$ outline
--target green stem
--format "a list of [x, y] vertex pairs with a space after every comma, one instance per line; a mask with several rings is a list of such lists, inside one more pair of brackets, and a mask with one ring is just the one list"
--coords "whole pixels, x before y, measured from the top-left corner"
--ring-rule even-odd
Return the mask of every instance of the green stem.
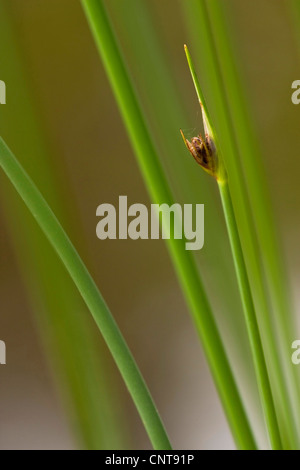
[[225, 180], [219, 183], [219, 188], [230, 241], [242, 302], [254, 361], [266, 422], [270, 437], [271, 445], [273, 449], [278, 450], [282, 449], [281, 439], [269, 379], [262, 345], [260, 336], [249, 282], [238, 231], [233, 208], [228, 184]]
[[270, 309], [268, 315], [261, 319], [261, 332], [269, 344], [264, 343], [269, 349], [269, 366], [274, 367], [273, 380], [273, 391], [277, 394], [276, 407], [281, 425], [286, 430], [282, 436], [285, 444], [295, 449], [299, 448], [300, 442], [300, 432], [298, 416], [300, 412], [299, 401], [300, 392], [299, 381], [289, 356], [286, 352], [290, 347], [292, 341], [295, 324], [286, 272], [286, 267], [282, 256], [281, 243], [276, 225], [268, 187], [267, 175], [260, 143], [257, 136], [255, 121], [251, 115], [251, 103], [246, 100], [244, 79], [242, 81], [237, 65], [238, 63], [233, 44], [238, 42], [234, 36], [236, 28], [229, 27], [225, 16], [233, 18], [234, 12], [231, 6], [217, 0], [202, 0], [206, 4], [210, 19], [210, 25], [215, 42], [216, 49], [225, 90], [224, 94], [230, 104], [227, 109], [229, 115], [227, 119], [231, 122], [232, 134], [236, 140], [243, 168], [241, 174], [244, 173], [243, 183], [247, 191], [255, 225], [255, 231], [261, 256], [262, 264], [261, 269], [269, 296]]
[[218, 183], [228, 231], [238, 282], [246, 323], [252, 353], [266, 421], [270, 436], [271, 444], [274, 449], [281, 449], [282, 447], [280, 435], [268, 373], [261, 340], [249, 281], [238, 230], [228, 184], [227, 176], [219, 143], [208, 112], [192, 59], [187, 46], [185, 46], [185, 50], [187, 59], [194, 85], [202, 111], [205, 132], [214, 142], [216, 150], [218, 165], [215, 175]]
[[109, 348], [138, 410], [153, 446], [157, 450], [167, 450], [172, 449], [160, 418], [147, 387], [124, 339], [96, 285], [83, 262], [56, 217], [39, 191], [6, 145], [2, 138], [0, 138], [0, 165], [27, 206], [51, 244], [59, 256], [74, 282], [91, 313]]
[[[244, 83], [239, 76], [231, 42], [231, 35], [225, 21], [225, 11], [224, 4], [218, 0], [200, 0], [206, 4], [211, 19], [210, 23], [215, 41], [216, 50], [225, 87], [225, 92], [231, 107], [227, 108], [234, 125], [235, 137], [240, 153], [243, 157], [243, 169], [246, 176], [245, 183], [248, 190], [252, 210], [255, 215], [255, 223], [259, 241], [263, 255], [263, 261], [266, 272], [266, 277], [275, 311], [279, 313], [280, 329], [281, 336], [284, 332], [289, 338], [293, 327], [293, 320], [286, 279], [277, 236], [265, 172], [259, 144], [249, 112], [250, 106], [245, 100]], [[289, 339], [287, 345], [291, 345]], [[231, 7], [228, 5], [229, 13]]]
[[[116, 377], [110, 371], [110, 364], [103, 353], [107, 346], [94, 333], [94, 329], [81, 298], [68, 274], [57, 257], [53, 255], [53, 250], [25, 206], [20, 203], [19, 197], [8, 181], [4, 180], [0, 188], [1, 207], [18, 266], [26, 289], [26, 296], [40, 335], [53, 375], [54, 383], [59, 392], [68, 421], [78, 447], [91, 450], [127, 448], [129, 444], [128, 426], [119, 405], [123, 398], [121, 390], [117, 390], [112, 394], [110, 389], [115, 388]], [[43, 192], [56, 214], [77, 241], [84, 247], [82, 228], [72, 220], [77, 216], [74, 208], [72, 194], [65, 178], [59, 177], [62, 168], [55, 165], [53, 155], [57, 153], [57, 148], [49, 136], [43, 119], [39, 117], [36, 95], [37, 87], [33, 90], [30, 82], [31, 74], [28, 69], [26, 41], [19, 27], [20, 8], [11, 2], [0, 2], [0, 33], [1, 77], [8, 83], [13, 83], [18, 92], [10, 94], [8, 106], [1, 106], [0, 126], [3, 139], [13, 142], [15, 152], [20, 154], [21, 163], [30, 167], [31, 177], [43, 187]], [[78, 26], [70, 24], [69, 33]], [[53, 38], [42, 37], [45, 42]], [[56, 155], [58, 162], [61, 158]]]
[[[84, 8], [100, 54], [121, 112], [128, 133], [149, 192], [153, 202], [160, 204], [165, 203], [171, 206], [174, 202], [169, 186], [164, 174], [141, 110], [108, 18], [102, 0], [81, 0]], [[168, 246], [179, 280], [192, 314], [197, 330], [202, 342], [212, 373], [217, 388], [234, 437], [238, 447], [244, 449], [254, 449], [256, 446], [250, 426], [218, 330], [194, 260], [189, 251], [185, 251], [185, 241], [172, 238], [168, 242]]]
[[[248, 136], [252, 125], [249, 120], [245, 121], [245, 105], [241, 105], [244, 97], [240, 95], [241, 88], [236, 71], [231, 71], [237, 67], [230, 51], [229, 38], [230, 34], [219, 11], [225, 8], [225, 2], [209, 0], [192, 0], [184, 3], [190, 18], [189, 30], [193, 33], [200, 48], [203, 80], [207, 83], [207, 95], [212, 97], [211, 106], [214, 122], [221, 145], [229, 181], [235, 214], [257, 312], [259, 325], [267, 363], [284, 446], [297, 448], [297, 400], [293, 396], [298, 394], [294, 379], [294, 372], [289, 357], [281, 352], [287, 349], [286, 340], [281, 340], [290, 324], [289, 320], [281, 314], [279, 320], [282, 324], [278, 326], [274, 320], [278, 306], [283, 304], [278, 298], [284, 298], [286, 281], [282, 279], [275, 289], [269, 289], [273, 276], [262, 268], [267, 251], [269, 252], [274, 242], [267, 243], [276, 236], [274, 228], [270, 230], [274, 223], [270, 221], [270, 207], [266, 210], [265, 194], [261, 203], [256, 196], [257, 205], [253, 211], [247, 188], [253, 194], [261, 191], [257, 188], [266, 183], [262, 176], [262, 157], [257, 157], [258, 145]], [[267, 234], [264, 247], [259, 239], [255, 225], [258, 212], [261, 220], [267, 227]], [[253, 179], [250, 185], [248, 169], [244, 173], [242, 165], [252, 165], [251, 172]], [[248, 138], [239, 150], [238, 141], [242, 144], [243, 137], [247, 132]], [[275, 252], [273, 252], [273, 262], [276, 262]], [[197, 28], [195, 28], [195, 18], [197, 18]], [[286, 343], [283, 350], [281, 342]], [[242, 126], [244, 131], [237, 132]], [[291, 311], [287, 305], [286, 312]]]

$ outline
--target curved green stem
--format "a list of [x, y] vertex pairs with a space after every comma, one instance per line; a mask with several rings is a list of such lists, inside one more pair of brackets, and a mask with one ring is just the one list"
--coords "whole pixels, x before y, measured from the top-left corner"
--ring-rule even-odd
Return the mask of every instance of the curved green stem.
[[[20, 203], [19, 196], [10, 185], [9, 181], [4, 181], [0, 188], [1, 207], [20, 273], [26, 288], [26, 295], [36, 323], [55, 380], [71, 430], [76, 440], [78, 447], [90, 450], [127, 448], [130, 444], [129, 427], [125, 419], [125, 412], [119, 410], [119, 404], [123, 399], [121, 389], [111, 394], [111, 388], [115, 386], [115, 377], [110, 372], [110, 364], [103, 353], [106, 347], [95, 334], [85, 308], [73, 282], [57, 257], [53, 255], [53, 250], [25, 206]], [[44, 194], [62, 223], [67, 226], [75, 239], [83, 242], [83, 231], [80, 225], [73, 222], [74, 215], [72, 194], [65, 179], [60, 178], [53, 156], [57, 148], [47, 131], [46, 121], [39, 115], [35, 92], [30, 81], [30, 72], [26, 66], [27, 46], [18, 22], [18, 8], [10, 2], [0, 2], [0, 50], [5, 45], [6, 54], [1, 54], [1, 78], [5, 77], [6, 83], [13, 83], [18, 92], [10, 94], [9, 106], [1, 106], [0, 127], [4, 140], [13, 142], [15, 153], [21, 152], [20, 161], [31, 167], [31, 176], [43, 189]], [[70, 34], [77, 25], [73, 23], [68, 30]], [[53, 39], [42, 36], [45, 42]]]
[[269, 433], [272, 448], [277, 450], [282, 449], [281, 439], [269, 379], [262, 345], [259, 331], [249, 282], [238, 231], [233, 208], [228, 184], [225, 180], [219, 183], [219, 188], [232, 252], [244, 311], [248, 333], [252, 351], [261, 397], [266, 422]]
[[124, 380], [140, 415], [153, 446], [157, 450], [167, 450], [172, 449], [169, 440], [149, 391], [126, 343], [99, 290], [73, 245], [54, 214], [41, 194], [4, 142], [0, 137], [0, 165], [27, 206], [51, 244], [61, 259], [90, 311], [108, 346]]

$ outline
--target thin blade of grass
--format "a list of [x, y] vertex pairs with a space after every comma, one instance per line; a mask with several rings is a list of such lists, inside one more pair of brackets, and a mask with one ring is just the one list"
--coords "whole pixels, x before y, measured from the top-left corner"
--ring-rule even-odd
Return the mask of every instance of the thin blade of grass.
[[[111, 0], [105, 3], [113, 26], [118, 36], [122, 38], [122, 50], [127, 67], [130, 71], [138, 95], [142, 110], [173, 195], [177, 202], [195, 204], [205, 200], [205, 246], [203, 250], [193, 252], [197, 267], [201, 274], [206, 292], [209, 297], [219, 331], [241, 394], [247, 394], [245, 405], [247, 414], [251, 416], [253, 409], [259, 409], [260, 400], [243, 317], [240, 313], [242, 308], [236, 283], [225, 226], [219, 204], [216, 204], [217, 194], [213, 183], [203, 173], [197, 174], [194, 167], [194, 161], [188, 158], [178, 130], [179, 123], [189, 134], [196, 124], [201, 127], [199, 108], [189, 109], [191, 101], [187, 99], [189, 88], [182, 93], [182, 72], [186, 71], [183, 54], [178, 54], [185, 39], [184, 30], [176, 36], [176, 43], [168, 41], [160, 26], [162, 20], [168, 10], [166, 4], [149, 3], [138, 0], [128, 0], [124, 3], [117, 0]], [[182, 27], [182, 13], [178, 2], [172, 12], [172, 22], [177, 19], [176, 28]], [[161, 14], [160, 20], [156, 17]]]
[[272, 391], [270, 385], [265, 359], [258, 326], [249, 282], [238, 232], [228, 184], [228, 181], [219, 183], [219, 188], [227, 226], [240, 290], [246, 321], [257, 377], [266, 423], [270, 439], [271, 448], [274, 450], [282, 450], [282, 444], [274, 403]]
[[[95, 40], [118, 104], [141, 170], [152, 201], [158, 204], [167, 203], [170, 207], [174, 201], [148, 130], [136, 96], [102, 1], [96, 0], [81, 0], [92, 30]], [[218, 390], [231, 428], [238, 447], [243, 448], [255, 448], [254, 440], [230, 367], [204, 290], [193, 259], [185, 248], [185, 241], [172, 238], [167, 243], [182, 288], [194, 319], [199, 334]]]
[[[104, 343], [96, 340], [97, 331], [90, 319], [86, 317], [86, 308], [71, 280], [58, 259], [53, 254], [52, 249], [7, 179], [1, 180], [1, 204], [21, 274], [27, 289], [28, 300], [32, 309], [54, 378], [56, 387], [60, 393], [69, 422], [79, 448], [96, 449], [118, 449], [128, 445], [128, 439], [123, 437], [125, 433], [124, 418], [118, 409], [119, 397], [107, 363], [103, 357]], [[49, 150], [50, 146], [42, 120], [37, 117], [34, 95], [28, 79], [28, 71], [24, 62], [24, 52], [16, 24], [16, 9], [8, 2], [0, 2], [0, 34], [1, 76], [8, 85], [9, 99], [6, 105], [1, 107], [0, 120], [1, 132], [8, 139], [13, 141], [14, 149], [22, 154], [22, 162], [41, 183], [46, 194], [59, 216], [70, 229], [76, 238], [81, 238], [78, 226], [74, 228], [68, 216], [71, 211], [52, 162]]]
[[60, 258], [75, 284], [91, 313], [109, 348], [139, 412], [150, 439], [155, 449], [160, 450], [167, 450], [171, 448], [167, 435], [146, 385], [122, 335], [97, 287], [80, 257], [52, 211], [41, 194], [1, 138], [0, 139], [0, 165], [23, 200]]

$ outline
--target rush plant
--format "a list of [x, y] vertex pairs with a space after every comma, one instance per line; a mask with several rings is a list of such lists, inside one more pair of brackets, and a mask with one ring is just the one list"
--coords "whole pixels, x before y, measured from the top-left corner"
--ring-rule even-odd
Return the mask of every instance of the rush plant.
[[[209, 226], [209, 256], [215, 259], [215, 269], [203, 269], [199, 254], [187, 249], [190, 237], [177, 238], [172, 231], [166, 241], [171, 260], [202, 346], [237, 449], [261, 449], [261, 430], [251, 415], [248, 396], [256, 393], [255, 410], [271, 449], [300, 449], [299, 400], [299, 378], [295, 373], [288, 354], [281, 354], [289, 348], [293, 322], [289, 298], [260, 148], [237, 66], [225, 13], [230, 11], [230, 3], [217, 0], [184, 0], [177, 2], [185, 18], [182, 24], [190, 38], [197, 64], [203, 67], [198, 75], [187, 46], [185, 52], [200, 107], [204, 131], [190, 138], [190, 130], [181, 131], [183, 141], [196, 162], [211, 178], [204, 174], [185, 156], [186, 150], [180, 139], [179, 127], [194, 126], [194, 117], [188, 113], [193, 103], [188, 100], [181, 85], [183, 75], [189, 71], [183, 63], [173, 69], [168, 67], [162, 36], [158, 32], [151, 13], [154, 3], [162, 11], [165, 3], [136, 0], [119, 1], [81, 0], [82, 16], [84, 12], [152, 204], [171, 206], [178, 201], [180, 192], [197, 204], [205, 202], [205, 228]], [[10, 117], [25, 138], [14, 149], [21, 160], [17, 159], [5, 142], [13, 141], [15, 130], [7, 131], [3, 124], [3, 135], [0, 139], [0, 166], [22, 199], [44, 234], [33, 235], [35, 222], [18, 210], [17, 223], [23, 226], [29, 248], [26, 259], [35, 258], [35, 277], [43, 279], [46, 317], [53, 326], [52, 335], [58, 346], [59, 354], [82, 440], [87, 448], [109, 448], [111, 441], [123, 442], [115, 413], [108, 413], [109, 433], [102, 421], [103, 409], [114, 411], [117, 398], [110, 401], [110, 390], [105, 375], [96, 361], [99, 357], [83, 318], [73, 316], [73, 305], [77, 310], [78, 299], [74, 299], [72, 289], [75, 285], [106, 342], [136, 407], [152, 445], [157, 450], [171, 450], [170, 439], [147, 386], [133, 356], [95, 282], [63, 227], [67, 222], [60, 207], [60, 190], [45, 160], [39, 167], [40, 151], [45, 146], [27, 93], [22, 106], [26, 121], [12, 111]], [[222, 325], [227, 321], [236, 339], [241, 337], [239, 345], [251, 391], [246, 395]], [[0, 104], [6, 103], [6, 83], [19, 74], [19, 57], [14, 52], [11, 63], [4, 55], [3, 60], [8, 78], [0, 82]], [[0, 38], [14, 45], [8, 21], [3, 21]], [[107, 237], [106, 220], [100, 219], [95, 232], [101, 240]], [[33, 163], [28, 175], [22, 160], [22, 143], [25, 154]], [[40, 255], [48, 241], [58, 256], [58, 260], [48, 251], [41, 261]], [[107, 204], [98, 206], [97, 215], [102, 218], [107, 211]], [[162, 212], [162, 226], [170, 226], [169, 214]], [[290, 0], [292, 11], [299, 13], [299, 2]], [[126, 56], [121, 38], [126, 38], [130, 57]], [[130, 235], [130, 228], [119, 223], [119, 230]], [[72, 354], [75, 339], [79, 341], [75, 361]], [[1, 18], [6, 18], [6, 11], [0, 1]], [[129, 58], [133, 63], [139, 79], [131, 71]], [[228, 246], [228, 256], [224, 255], [224, 239]], [[196, 357], [192, 373], [198, 374]], [[220, 201], [215, 196], [215, 183], [219, 191]], [[120, 196], [120, 202], [128, 204], [126, 196]], [[60, 273], [59, 258], [66, 270]], [[7, 196], [10, 192], [2, 188], [1, 194]], [[117, 225], [117, 216], [113, 222], [113, 231]], [[56, 296], [51, 290], [57, 283]], [[44, 197], [36, 186], [43, 187]], [[153, 70], [157, 81], [154, 87]], [[118, 15], [117, 25], [112, 19]], [[1, 352], [4, 360], [3, 342]]]

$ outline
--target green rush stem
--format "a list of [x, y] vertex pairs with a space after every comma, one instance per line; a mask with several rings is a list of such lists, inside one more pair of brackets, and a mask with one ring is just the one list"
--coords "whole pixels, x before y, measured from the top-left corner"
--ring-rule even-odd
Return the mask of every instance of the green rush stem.
[[[263, 268], [266, 251], [270, 252], [267, 241], [276, 238], [275, 230], [271, 235], [273, 224], [264, 208], [266, 200], [260, 204], [257, 197], [257, 206], [253, 212], [246, 185], [250, 172], [243, 173], [243, 164], [253, 165], [254, 160], [257, 160], [257, 147], [248, 139], [241, 148], [240, 154], [237, 142], [247, 131], [248, 121], [242, 125], [245, 115], [238, 112], [241, 107], [242, 96], [237, 100], [237, 88], [241, 89], [228, 74], [225, 87], [223, 79], [223, 74], [225, 67], [229, 75], [230, 67], [235, 67], [235, 63], [226, 56], [224, 51], [218, 55], [215, 42], [217, 42], [226, 50], [228, 46], [229, 32], [224, 30], [224, 25], [220, 18], [216, 25], [215, 17], [210, 18], [207, 9], [214, 10], [219, 9], [226, 4], [213, 0], [206, 2], [202, 0], [191, 1], [184, 4], [187, 9], [192, 4], [194, 8], [191, 23], [197, 18], [197, 29], [189, 28], [195, 33], [196, 39], [201, 47], [202, 74], [209, 84], [208, 91], [215, 106], [214, 119], [215, 123], [219, 122], [217, 128], [226, 167], [229, 177], [229, 183], [241, 240], [255, 303], [261, 335], [264, 346], [274, 397], [284, 447], [298, 448], [297, 415], [297, 385], [294, 381], [294, 372], [289, 359], [285, 359], [286, 355], [281, 355], [282, 349], [279, 333], [284, 337], [289, 321], [281, 314], [279, 319], [281, 323], [279, 332], [274, 323], [274, 314], [277, 310], [276, 304], [283, 306], [282, 302], [276, 299], [286, 297], [281, 290], [285, 290], [286, 282], [282, 280], [275, 289], [269, 289], [273, 275]], [[256, 161], [256, 170], [252, 169], [253, 182], [247, 188], [254, 194], [258, 186], [265, 185], [265, 179], [261, 179], [261, 162]], [[265, 223], [268, 234], [264, 246], [259, 242], [255, 219], [260, 212], [260, 221]], [[231, 115], [234, 100], [236, 109], [235, 116]], [[237, 133], [236, 128], [243, 126], [243, 132]], [[227, 96], [227, 90], [231, 90], [231, 97]], [[273, 262], [276, 262], [275, 252], [273, 252]], [[254, 178], [255, 170], [258, 178]], [[287, 306], [288, 316], [290, 310]], [[218, 63], [221, 58], [222, 64]], [[234, 74], [235, 79], [239, 78]], [[274, 246], [272, 241], [270, 245]]]
[[290, 348], [295, 323], [291, 304], [285, 264], [281, 251], [281, 244], [276, 225], [268, 186], [267, 175], [260, 143], [257, 137], [255, 119], [251, 114], [251, 104], [246, 100], [245, 84], [240, 75], [234, 49], [235, 34], [236, 28], [228, 26], [226, 16], [233, 13], [231, 2], [221, 2], [217, 0], [198, 0], [206, 6], [209, 20], [207, 24], [215, 44], [216, 60], [219, 64], [220, 77], [223, 84], [222, 101], [224, 101], [227, 114], [226, 119], [231, 129], [231, 140], [235, 139], [238, 151], [233, 162], [238, 168], [238, 159], [241, 163], [237, 182], [234, 172], [228, 169], [232, 194], [238, 221], [244, 248], [245, 234], [240, 207], [236, 202], [245, 199], [242, 194], [244, 185], [250, 205], [248, 219], [252, 225], [251, 229], [257, 245], [257, 258], [261, 259], [262, 265], [257, 268], [251, 258], [251, 253], [256, 249], [247, 247], [247, 266], [256, 268], [251, 278], [253, 286], [263, 275], [264, 288], [269, 306], [265, 315], [261, 313], [259, 319], [264, 345], [268, 348], [269, 370], [272, 375], [272, 385], [284, 445], [295, 449], [299, 448], [300, 430], [299, 426], [300, 400], [299, 379], [286, 351]]
[[157, 450], [167, 450], [171, 449], [170, 443], [156, 408], [146, 385], [127, 345], [101, 294], [83, 262], [56, 217], [39, 191], [6, 145], [2, 138], [0, 138], [0, 165], [34, 217], [65, 266], [91, 313], [109, 348], [137, 408], [153, 446]]
[[[128, 73], [107, 15], [102, 0], [82, 0], [82, 4], [86, 14], [99, 52], [109, 79], [125, 125], [151, 198], [154, 203], [159, 204], [165, 203], [171, 206], [174, 202], [167, 180], [163, 171]], [[178, 278], [194, 320], [199, 335], [217, 388], [235, 440], [238, 447], [242, 449], [255, 449], [256, 446], [246, 413], [225, 351], [195, 262], [190, 252], [185, 249], [185, 241], [172, 238], [168, 241], [168, 246], [176, 271]]]
[[[263, 256], [263, 261], [266, 274], [266, 278], [270, 291], [270, 297], [275, 312], [278, 312], [280, 332], [285, 334], [287, 340], [283, 347], [289, 346], [293, 326], [292, 321], [291, 308], [285, 273], [278, 242], [266, 177], [261, 154], [260, 146], [256, 136], [253, 121], [248, 111], [249, 106], [244, 96], [244, 83], [239, 76], [231, 43], [231, 37], [235, 30], [230, 34], [226, 24], [224, 3], [217, 0], [198, 0], [205, 4], [210, 18], [208, 25], [211, 29], [211, 33], [215, 41], [216, 52], [219, 63], [225, 90], [224, 100], [228, 100], [231, 105], [226, 108], [231, 116], [231, 121], [234, 125], [235, 138], [242, 158], [244, 172], [246, 176], [244, 179], [246, 184], [252, 209], [255, 216], [256, 231]], [[226, 5], [228, 9], [230, 15], [230, 5]]]
[[256, 372], [267, 426], [269, 433], [271, 445], [274, 450], [278, 450], [282, 449], [281, 439], [268, 374], [254, 307], [251, 291], [241, 245], [236, 222], [228, 184], [225, 180], [219, 183], [220, 194], [228, 231], [233, 258], [245, 316], [246, 323]]

